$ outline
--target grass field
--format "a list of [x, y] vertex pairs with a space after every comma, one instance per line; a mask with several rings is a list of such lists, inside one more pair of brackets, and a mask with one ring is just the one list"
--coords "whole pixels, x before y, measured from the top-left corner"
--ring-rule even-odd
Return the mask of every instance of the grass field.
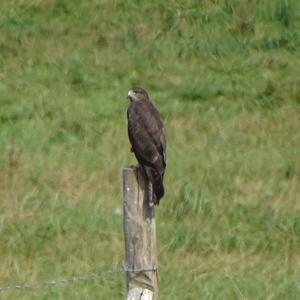
[[[300, 11], [299, 0], [239, 1], [235, 0], [169, 1], [124, 1], [2, 0], [0, 6], [0, 287], [23, 283], [31, 283], [118, 268], [122, 265], [124, 258], [122, 226], [122, 190], [121, 173], [123, 166], [136, 163], [129, 146], [126, 126], [127, 90], [136, 85], [146, 88], [165, 121], [168, 144], [168, 163], [166, 175], [166, 195], [157, 211], [157, 222], [160, 299], [300, 299]], [[124, 274], [102, 277], [95, 281], [40, 290], [0, 292], [0, 299], [123, 299], [125, 294]]]

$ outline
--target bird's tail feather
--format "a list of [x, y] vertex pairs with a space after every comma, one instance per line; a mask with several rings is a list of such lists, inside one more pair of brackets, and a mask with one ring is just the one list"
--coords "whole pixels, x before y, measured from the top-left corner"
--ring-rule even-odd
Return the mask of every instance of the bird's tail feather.
[[158, 205], [160, 200], [164, 195], [163, 176], [159, 174], [156, 170], [148, 168], [147, 167], [146, 171], [148, 179], [149, 180], [151, 181], [153, 188], [153, 201], [154, 205]]
[[155, 193], [158, 200], [158, 204], [157, 202], [158, 205], [160, 199], [164, 196], [164, 187], [163, 183], [162, 178], [158, 178], [160, 179], [156, 180], [156, 184]]

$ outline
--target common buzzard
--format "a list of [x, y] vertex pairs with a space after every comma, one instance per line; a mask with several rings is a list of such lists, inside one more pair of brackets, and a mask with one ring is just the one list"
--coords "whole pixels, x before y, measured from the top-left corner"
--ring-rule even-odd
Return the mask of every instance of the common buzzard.
[[128, 127], [128, 133], [130, 142], [132, 147], [131, 150], [135, 155], [148, 182], [148, 200], [150, 206], [157, 205], [164, 194], [163, 178], [166, 166], [166, 142], [164, 130], [164, 126], [162, 122], [158, 111], [150, 101], [148, 94], [143, 88], [134, 88], [129, 90], [127, 98], [131, 101], [127, 111]]

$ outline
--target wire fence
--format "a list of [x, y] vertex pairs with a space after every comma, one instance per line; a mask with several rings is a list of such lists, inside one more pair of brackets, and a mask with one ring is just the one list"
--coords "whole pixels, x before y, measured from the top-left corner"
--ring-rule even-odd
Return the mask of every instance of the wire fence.
[[113, 270], [109, 270], [92, 273], [84, 275], [80, 275], [67, 278], [41, 282], [39, 283], [25, 284], [21, 284], [4, 287], [0, 287], [0, 293], [3, 292], [20, 290], [33, 289], [37, 289], [48, 288], [52, 287], [57, 286], [88, 281], [95, 280], [99, 277], [103, 276], [116, 274], [121, 273], [130, 273], [153, 272], [158, 272], [156, 267], [151, 268], [131, 269], [125, 267], [121, 267], [121, 268]]

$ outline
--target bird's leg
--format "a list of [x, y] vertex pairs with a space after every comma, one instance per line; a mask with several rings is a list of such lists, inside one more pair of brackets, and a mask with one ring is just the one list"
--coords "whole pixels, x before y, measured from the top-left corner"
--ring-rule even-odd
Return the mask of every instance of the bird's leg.
[[153, 197], [153, 186], [152, 182], [148, 179], [148, 201], [149, 207], [153, 207], [154, 206]]

